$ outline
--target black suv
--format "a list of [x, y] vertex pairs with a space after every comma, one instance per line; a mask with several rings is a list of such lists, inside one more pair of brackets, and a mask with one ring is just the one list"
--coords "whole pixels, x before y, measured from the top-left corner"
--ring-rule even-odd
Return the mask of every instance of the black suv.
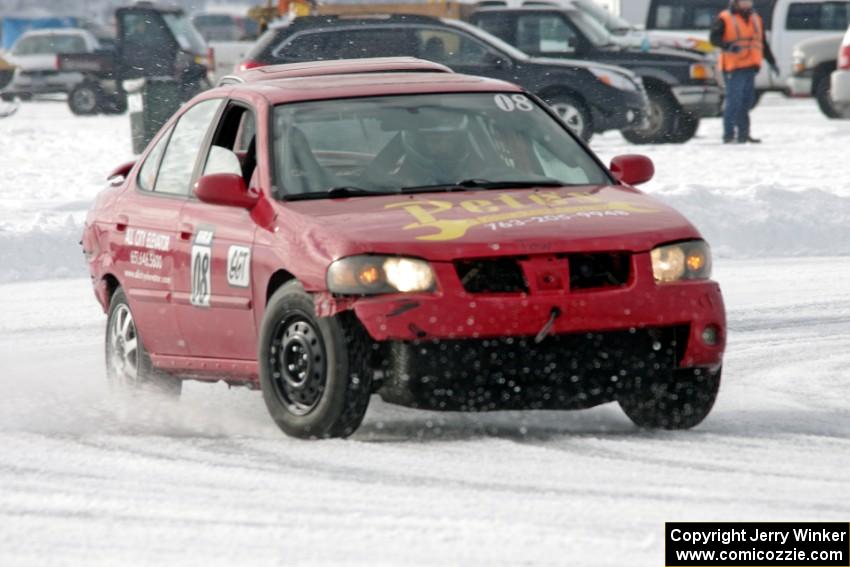
[[646, 121], [638, 127], [624, 131], [624, 136], [633, 143], [685, 142], [694, 136], [698, 128], [700, 118], [718, 116], [722, 106], [722, 91], [716, 81], [712, 61], [696, 52], [671, 49], [643, 49], [631, 48], [619, 42], [603, 25], [583, 11], [575, 8], [547, 7], [523, 7], [519, 8], [487, 8], [476, 11], [470, 17], [471, 22], [528, 54], [537, 57], [565, 57], [592, 60], [621, 66], [630, 69], [641, 77], [650, 100], [650, 111]]
[[638, 77], [626, 69], [608, 65], [578, 61], [534, 59], [484, 31], [464, 22], [412, 15], [393, 15], [369, 17], [320, 16], [297, 18], [286, 26], [269, 29], [248, 54], [242, 69], [271, 64], [350, 58], [412, 56], [445, 64], [457, 72], [505, 80], [515, 83], [538, 95], [552, 107], [572, 130], [587, 140], [596, 132], [628, 128], [642, 122], [648, 109], [646, 96]]

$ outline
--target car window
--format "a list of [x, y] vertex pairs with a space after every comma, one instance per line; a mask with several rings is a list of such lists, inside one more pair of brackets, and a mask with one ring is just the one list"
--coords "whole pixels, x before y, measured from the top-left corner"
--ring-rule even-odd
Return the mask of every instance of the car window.
[[162, 21], [158, 18], [153, 18], [148, 14], [134, 12], [122, 13], [121, 20], [123, 39], [125, 46], [125, 50], [150, 50], [161, 51], [164, 46], [172, 45], [173, 39]]
[[275, 50], [274, 56], [277, 61], [296, 62], [335, 59], [340, 58], [338, 47], [339, 43], [335, 34], [324, 32], [311, 32], [296, 35]]
[[822, 31], [841, 31], [846, 29], [850, 20], [850, 2], [823, 2], [821, 3], [793, 3], [789, 7], [786, 26], [789, 31], [799, 30]]
[[424, 59], [448, 65], [474, 66], [484, 66], [488, 64], [487, 53], [494, 54], [486, 45], [467, 35], [443, 29], [431, 28], [419, 28], [414, 32], [417, 45], [418, 56]]
[[221, 100], [213, 99], [200, 102], [191, 108], [181, 116], [174, 129], [164, 154], [154, 188], [154, 192], [178, 195], [189, 195], [192, 177], [201, 145], [209, 129], [212, 120], [221, 104]]
[[[653, 0], [649, 10], [647, 25], [647, 29], [688, 30], [708, 30], [721, 12], [729, 7], [729, 0]], [[771, 29], [771, 21], [774, 5], [774, 0], [756, 0], [754, 4], [756, 10], [764, 20], [766, 29]]]
[[579, 41], [579, 37], [575, 30], [558, 15], [550, 14], [527, 14], [519, 17], [517, 21], [517, 41], [516, 46], [521, 50], [528, 53], [570, 53], [575, 52]]
[[487, 32], [509, 43], [514, 41], [515, 22], [513, 17], [509, 14], [505, 13], [479, 13], [474, 16], [472, 21], [475, 25]]
[[563, 125], [527, 96], [517, 93], [456, 93], [450, 94], [375, 97], [277, 105], [274, 116], [273, 160], [277, 187], [282, 188], [284, 196], [310, 193], [322, 195], [334, 187], [354, 187], [378, 193], [394, 193], [405, 187], [455, 183], [468, 179], [484, 179], [496, 182], [555, 182], [569, 185], [604, 184], [609, 182], [606, 174], [593, 158], [567, 131]]
[[196, 54], [206, 54], [206, 45], [204, 40], [187, 16], [183, 13], [166, 13], [162, 15], [166, 25], [182, 50]]
[[148, 191], [152, 191], [155, 185], [157, 175], [161, 159], [171, 134], [173, 128], [169, 128], [169, 130], [162, 135], [146, 158], [139, 172], [137, 179], [137, 186], [141, 189]]
[[61, 53], [82, 53], [87, 52], [87, 46], [84, 38], [78, 35], [45, 35], [41, 36], [34, 36], [21, 39], [13, 52], [14, 55], [22, 56], [29, 55], [47, 55]]
[[245, 106], [233, 103], [223, 112], [211, 144], [204, 168], [203, 174], [220, 173], [231, 173], [241, 175], [248, 184], [252, 177], [257, 164], [255, 139], [256, 123], [253, 111]]

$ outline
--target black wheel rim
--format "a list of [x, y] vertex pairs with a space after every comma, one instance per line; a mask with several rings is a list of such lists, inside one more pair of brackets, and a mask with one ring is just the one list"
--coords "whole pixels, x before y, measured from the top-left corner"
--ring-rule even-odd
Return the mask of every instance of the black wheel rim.
[[311, 412], [322, 399], [326, 383], [326, 356], [325, 347], [320, 334], [311, 321], [303, 316], [297, 315], [284, 319], [276, 326], [269, 352], [272, 381], [277, 395], [288, 411], [301, 417]]

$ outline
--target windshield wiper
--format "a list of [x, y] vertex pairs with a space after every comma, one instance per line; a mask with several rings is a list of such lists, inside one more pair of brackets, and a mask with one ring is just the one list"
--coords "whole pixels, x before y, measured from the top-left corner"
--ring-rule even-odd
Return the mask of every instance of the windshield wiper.
[[467, 179], [457, 183], [458, 186], [465, 188], [496, 189], [520, 188], [543, 187], [558, 187], [571, 186], [571, 184], [552, 179], [491, 181], [484, 179]]
[[289, 201], [335, 198], [388, 195], [394, 193], [394, 191], [377, 191], [351, 186], [340, 186], [321, 191], [292, 194], [288, 194], [284, 195], [284, 200]]
[[448, 192], [460, 192], [472, 189], [500, 189], [519, 188], [542, 187], [556, 187], [573, 186], [553, 179], [531, 180], [507, 181], [492, 181], [484, 179], [467, 179], [455, 183], [445, 184], [426, 185], [409, 187], [405, 187], [401, 189], [402, 193]]

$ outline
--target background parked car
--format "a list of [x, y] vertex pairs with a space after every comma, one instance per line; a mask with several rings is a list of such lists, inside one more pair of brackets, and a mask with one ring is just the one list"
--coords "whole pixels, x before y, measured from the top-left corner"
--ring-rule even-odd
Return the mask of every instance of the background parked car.
[[28, 99], [37, 94], [60, 93], [69, 93], [82, 79], [81, 73], [60, 71], [57, 64], [58, 53], [72, 53], [77, 54], [94, 52], [99, 46], [97, 39], [89, 32], [79, 29], [58, 29], [56, 30], [36, 30], [27, 32], [16, 41], [6, 59], [10, 63], [16, 67], [12, 80], [2, 92], [3, 100], [9, 100], [15, 98]]
[[691, 139], [697, 131], [700, 118], [718, 116], [722, 107], [722, 91], [714, 78], [713, 62], [704, 56], [682, 50], [642, 49], [625, 47], [615, 41], [612, 35], [596, 20], [577, 8], [544, 7], [486, 8], [477, 11], [470, 16], [471, 22], [532, 56], [576, 58], [623, 66], [638, 74], [643, 81], [650, 103], [648, 119], [638, 126], [623, 131], [624, 136], [633, 143], [682, 143]]
[[[642, 29], [649, 0], [630, 0], [622, 6], [623, 10], [602, 0], [482, 0], [476, 4], [480, 7], [556, 7], [578, 9], [595, 19], [609, 31], [617, 42], [627, 47], [644, 48], [669, 48], [693, 50], [711, 54], [715, 47], [704, 38], [685, 32], [680, 34], [672, 33], [659, 33]], [[638, 13], [633, 10], [641, 1], [645, 2], [640, 18], [641, 25], [639, 26], [624, 17], [626, 13]]]
[[[765, 65], [755, 80], [758, 93], [773, 91], [788, 92], [787, 84], [792, 72], [794, 47], [801, 42], [809, 39], [831, 35], [845, 30], [850, 22], [850, 0], [755, 0], [755, 8], [763, 18], [768, 37], [781, 74], [775, 77]], [[646, 30], [679, 34], [685, 31], [707, 38], [712, 24], [719, 13], [729, 6], [728, 0], [652, 0], [647, 15]]]
[[114, 47], [93, 53], [63, 52], [56, 58], [61, 69], [82, 72], [69, 95], [69, 105], [74, 114], [85, 115], [100, 113], [122, 113], [127, 107], [127, 98], [123, 81], [134, 79], [166, 79], [175, 85], [173, 97], [161, 97], [175, 100], [159, 101], [165, 107], [188, 100], [200, 89], [208, 86], [209, 54], [206, 44], [182, 9], [157, 6], [147, 2], [141, 2], [134, 5], [116, 9], [117, 35]]
[[517, 83], [539, 96], [554, 108], [571, 129], [587, 141], [595, 132], [632, 127], [639, 123], [648, 109], [646, 96], [638, 77], [622, 67], [572, 60], [538, 59], [532, 58], [494, 36], [468, 23], [423, 16], [394, 15], [390, 16], [345, 17], [328, 16], [295, 18], [291, 23], [266, 31], [242, 65], [243, 69], [272, 64], [348, 58], [412, 56], [444, 64], [457, 72], [506, 80]]
[[836, 70], [838, 54], [844, 35], [838, 34], [803, 41], [795, 47], [793, 58], [793, 72], [787, 83], [791, 96], [802, 97], [814, 96], [823, 114], [830, 118], [843, 118], [843, 112], [832, 103], [830, 75]]
[[844, 112], [850, 111], [850, 28], [849, 26], [840, 48], [838, 60], [837, 69], [832, 75], [831, 80], [831, 94], [834, 104]]
[[194, 25], [207, 42], [226, 41], [236, 41], [255, 40], [260, 32], [258, 23], [244, 15], [210, 11], [192, 15], [192, 21]]

